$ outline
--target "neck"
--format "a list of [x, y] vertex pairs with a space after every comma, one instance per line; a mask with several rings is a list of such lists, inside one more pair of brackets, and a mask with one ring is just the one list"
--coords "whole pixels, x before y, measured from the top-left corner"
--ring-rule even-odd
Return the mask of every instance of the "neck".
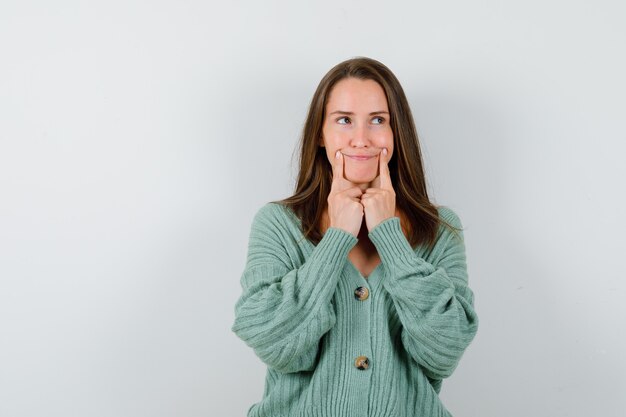
[[357, 238], [361, 241], [369, 241], [369, 231], [364, 217]]
[[369, 188], [370, 188], [371, 184], [372, 183], [360, 183], [356, 184], [353, 184], [358, 187], [364, 192]]

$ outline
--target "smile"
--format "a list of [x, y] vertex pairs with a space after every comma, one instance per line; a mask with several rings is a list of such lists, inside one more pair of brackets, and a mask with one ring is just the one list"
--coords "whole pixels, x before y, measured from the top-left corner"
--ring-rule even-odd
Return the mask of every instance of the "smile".
[[373, 156], [356, 156], [344, 155], [347, 157], [354, 160], [359, 161], [364, 161], [369, 160], [375, 157]]

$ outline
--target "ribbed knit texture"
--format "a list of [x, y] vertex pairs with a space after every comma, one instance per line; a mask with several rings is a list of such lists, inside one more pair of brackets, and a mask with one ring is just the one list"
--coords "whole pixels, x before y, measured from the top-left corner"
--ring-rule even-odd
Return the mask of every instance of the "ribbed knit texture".
[[[248, 345], [267, 366], [263, 399], [249, 407], [247, 417], [425, 417], [452, 416], [439, 399], [442, 380], [451, 375], [478, 330], [478, 318], [473, 307], [474, 296], [468, 284], [465, 250], [462, 230], [459, 237], [441, 225], [435, 247], [430, 251], [423, 245], [413, 250], [402, 231], [399, 217], [388, 218], [370, 231], [369, 236], [380, 256], [382, 263], [365, 279], [346, 256], [359, 240], [340, 228], [329, 228], [317, 246], [305, 239], [299, 228], [300, 221], [290, 209], [275, 203], [267, 203], [258, 210], [252, 222], [246, 264], [240, 280], [243, 291], [235, 306], [235, 320], [231, 330]], [[439, 207], [439, 215], [457, 227], [461, 226], [460, 218], [448, 207]], [[369, 297], [364, 300], [355, 299], [354, 292], [358, 286], [369, 288]], [[369, 359], [369, 367], [361, 370], [355, 366], [355, 359], [362, 354]]]

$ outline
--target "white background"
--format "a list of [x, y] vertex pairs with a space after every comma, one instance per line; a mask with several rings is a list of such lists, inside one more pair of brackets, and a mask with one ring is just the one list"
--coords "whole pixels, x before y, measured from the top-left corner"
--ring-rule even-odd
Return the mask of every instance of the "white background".
[[265, 203], [291, 195], [297, 167], [294, 152], [311, 96], [322, 76], [336, 63], [354, 56], [370, 56], [386, 64], [399, 78], [410, 101], [424, 153], [432, 201], [455, 208], [465, 227], [469, 277], [481, 328], [453, 376], [444, 381], [441, 398], [455, 417], [624, 416], [626, 387], [625, 195], [626, 5], [620, 1], [487, 1], [401, 2], [341, 1], [280, 2], [132, 1], [2, 1], [0, 9], [0, 417], [72, 417], [241, 416], [261, 398], [266, 367], [231, 330], [252, 215]]

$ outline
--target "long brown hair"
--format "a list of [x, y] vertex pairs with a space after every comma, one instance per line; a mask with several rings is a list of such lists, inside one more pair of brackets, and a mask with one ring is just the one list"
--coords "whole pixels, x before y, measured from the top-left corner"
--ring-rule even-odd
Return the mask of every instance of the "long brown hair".
[[393, 73], [382, 62], [366, 57], [356, 57], [342, 62], [333, 67], [321, 80], [312, 98], [299, 145], [299, 163], [300, 167], [294, 194], [286, 199], [272, 202], [289, 207], [300, 220], [304, 237], [315, 244], [319, 243], [323, 235], [321, 228], [322, 215], [326, 207], [332, 180], [332, 166], [328, 160], [324, 147], [319, 146], [325, 115], [326, 103], [332, 89], [337, 82], [348, 77], [352, 77], [363, 80], [367, 79], [376, 81], [384, 90], [387, 98], [394, 143], [394, 152], [388, 164], [391, 178], [396, 196], [396, 206], [402, 214], [401, 223], [404, 229], [408, 231], [407, 239], [413, 247], [420, 244], [426, 244], [432, 248], [436, 241], [440, 222], [453, 230], [457, 229], [439, 217], [437, 206], [430, 202], [427, 191], [421, 152], [414, 122], [410, 108], [402, 87]]

